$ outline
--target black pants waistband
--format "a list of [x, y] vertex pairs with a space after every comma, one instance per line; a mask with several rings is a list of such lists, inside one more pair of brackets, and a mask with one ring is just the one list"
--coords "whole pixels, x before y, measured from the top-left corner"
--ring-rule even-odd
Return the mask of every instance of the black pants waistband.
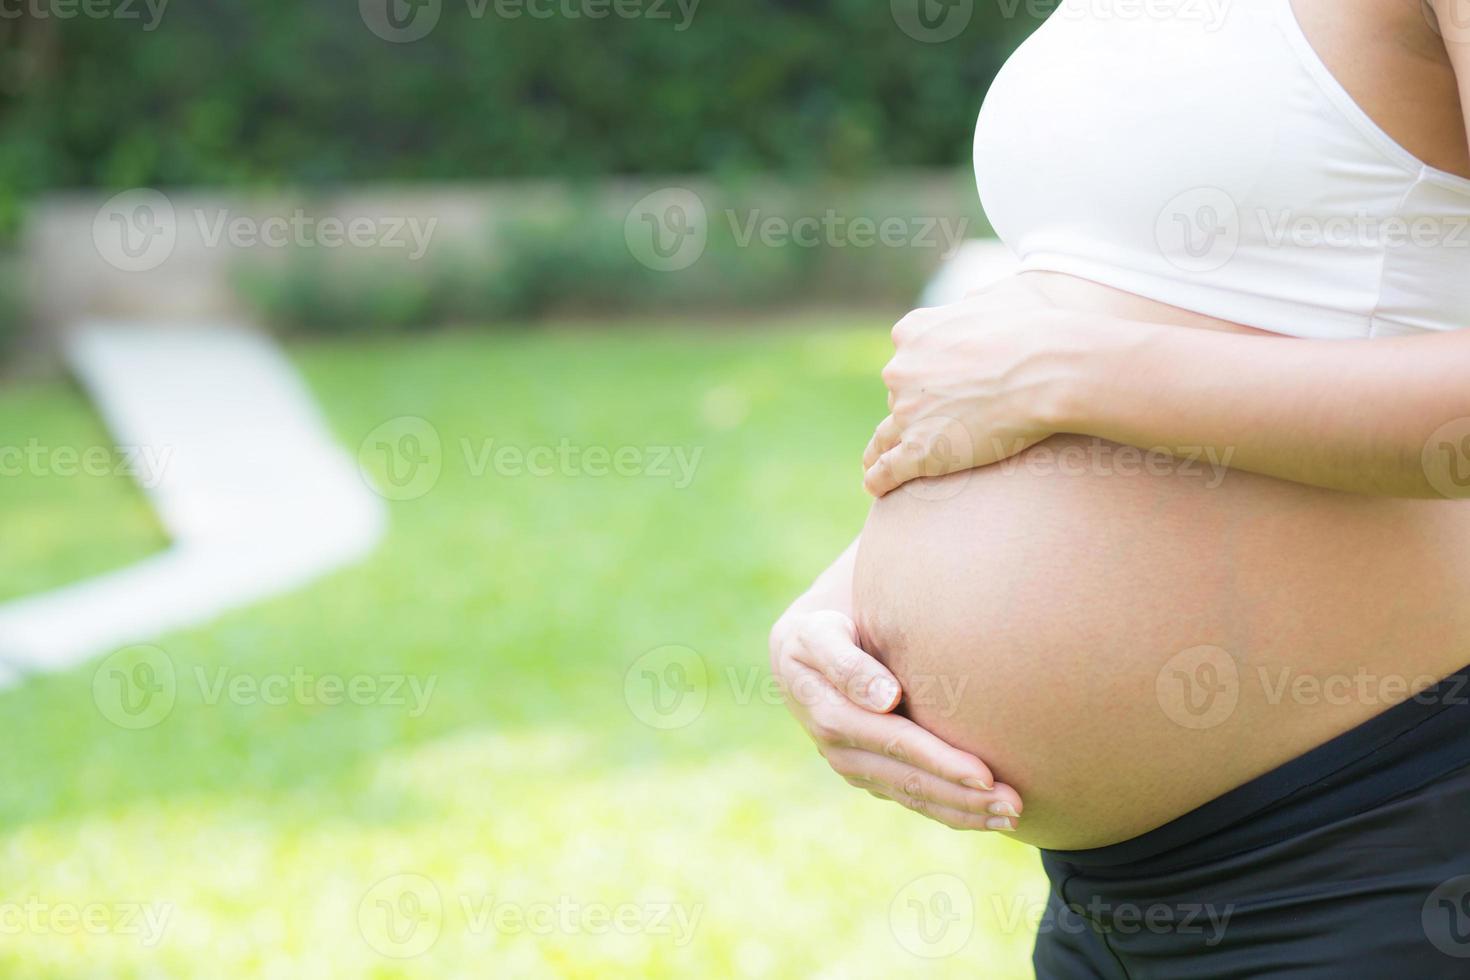
[[1117, 844], [1085, 850], [1042, 852], [1047, 863], [1061, 861], [1090, 871], [1114, 868], [1132, 873], [1155, 871], [1224, 857], [1287, 838], [1309, 828], [1356, 814], [1421, 787], [1447, 773], [1470, 764], [1470, 669], [1469, 665], [1357, 727], [1203, 805], [1154, 830]]

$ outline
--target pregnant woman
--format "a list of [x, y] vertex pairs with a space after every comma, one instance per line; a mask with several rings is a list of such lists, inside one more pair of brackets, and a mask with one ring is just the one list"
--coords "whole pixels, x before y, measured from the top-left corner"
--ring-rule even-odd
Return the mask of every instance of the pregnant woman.
[[998, 75], [979, 118], [974, 157], [983, 204], [1021, 271], [953, 306], [914, 312], [895, 327], [889, 410], [863, 460], [875, 503], [860, 537], [772, 629], [772, 662], [793, 711], [846, 780], [956, 828], [1001, 830], [1038, 847], [1053, 890], [1033, 959], [1040, 978], [1470, 977], [1470, 500], [1470, 438], [1470, 3], [1465, 0], [1170, 0], [1132, 5], [1066, 0]]

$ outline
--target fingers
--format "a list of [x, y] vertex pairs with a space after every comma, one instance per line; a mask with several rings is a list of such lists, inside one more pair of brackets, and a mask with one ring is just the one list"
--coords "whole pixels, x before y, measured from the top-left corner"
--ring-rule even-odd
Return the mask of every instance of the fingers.
[[813, 704], [810, 711], [812, 736], [825, 748], [856, 748], [920, 769], [950, 782], [976, 789], [994, 789], [994, 778], [988, 767], [976, 757], [952, 746], [908, 719], [889, 714], [876, 714], [845, 702]]
[[875, 497], [881, 497], [912, 479], [937, 477], [973, 468], [977, 461], [973, 442], [967, 430], [956, 420], [939, 416], [932, 416], [916, 421], [900, 432], [895, 422], [890, 431], [892, 444], [867, 466], [864, 477], [864, 488]]
[[911, 311], [899, 320], [892, 329], [891, 334], [892, 341], [896, 347], [905, 343], [923, 333], [935, 312], [938, 308], [926, 308], [922, 307]]
[[891, 414], [878, 425], [863, 455], [863, 465], [865, 469], [872, 467], [880, 457], [898, 444], [902, 431], [895, 418]]
[[925, 471], [930, 457], [929, 446], [916, 439], [909, 439], [890, 446], [878, 455], [865, 471], [863, 483], [865, 490], [875, 498], [880, 498], [910, 480], [927, 475], [943, 475], [943, 471], [936, 473]]
[[908, 719], [889, 714], [902, 695], [897, 680], [881, 663], [857, 646], [856, 627], [850, 617], [834, 610], [810, 615], [781, 644], [776, 666], [793, 712], [833, 768], [854, 784], [957, 829], [1014, 830], [1022, 807], [1019, 795], [1010, 786], [997, 785], [989, 768], [977, 757], [954, 747]]
[[946, 781], [932, 774], [886, 757], [856, 749], [834, 749], [824, 753], [829, 764], [851, 784], [887, 799], [895, 801], [957, 829], [1014, 830], [1021, 811], [1020, 799], [1012, 788], [1002, 785], [991, 791], [977, 790]]
[[856, 628], [851, 619], [837, 612], [812, 615], [794, 636], [790, 654], [793, 660], [817, 672], [834, 688], [852, 702], [877, 712], [891, 711], [901, 699], [901, 688], [895, 677], [880, 663], [856, 644]]
[[913, 811], [957, 830], [990, 830], [1011, 832], [1017, 829], [1017, 819], [998, 815], [984, 816], [954, 809], [919, 798], [910, 797], [901, 793], [890, 795], [882, 791], [869, 791], [878, 797], [892, 800]]

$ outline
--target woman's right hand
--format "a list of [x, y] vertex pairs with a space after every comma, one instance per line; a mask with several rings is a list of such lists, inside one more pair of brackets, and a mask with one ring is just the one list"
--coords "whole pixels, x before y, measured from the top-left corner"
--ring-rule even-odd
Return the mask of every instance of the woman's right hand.
[[837, 610], [815, 610], [787, 616], [771, 632], [771, 665], [789, 710], [808, 733], [829, 765], [850, 784], [958, 830], [1014, 830], [1023, 805], [1017, 792], [1009, 786], [997, 784], [983, 761], [950, 745], [908, 719], [891, 713], [901, 701], [902, 690], [891, 672], [859, 647], [856, 627], [851, 617]]

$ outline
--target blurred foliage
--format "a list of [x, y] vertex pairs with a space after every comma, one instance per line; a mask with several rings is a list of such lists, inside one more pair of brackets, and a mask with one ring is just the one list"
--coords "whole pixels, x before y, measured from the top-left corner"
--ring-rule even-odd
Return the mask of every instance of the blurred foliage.
[[14, 233], [24, 199], [42, 188], [233, 184], [317, 186], [356, 180], [446, 180], [522, 176], [778, 171], [861, 174], [887, 167], [951, 165], [967, 155], [974, 117], [989, 81], [1029, 21], [1000, 5], [976, 5], [963, 33], [943, 43], [922, 43], [899, 29], [889, 3], [861, 0], [705, 0], [687, 17], [675, 0], [632, 0], [633, 8], [663, 16], [585, 16], [595, 3], [536, 3], [536, 10], [583, 9], [583, 16], [532, 16], [519, 5], [493, 0], [416, 0], [443, 8], [435, 29], [413, 43], [389, 43], [368, 29], [363, 11], [388, 2], [415, 9], [407, 0], [313, 3], [285, 0], [200, 0], [171, 4], [98, 0], [109, 16], [61, 19], [32, 4], [0, 22], [0, 233]]
[[25, 307], [23, 287], [15, 256], [0, 251], [0, 363], [11, 353], [20, 336], [24, 325]]
[[747, 310], [777, 304], [797, 296], [821, 257], [813, 249], [740, 247], [724, 224], [714, 224], [706, 251], [693, 268], [669, 275], [638, 264], [628, 250], [621, 221], [598, 220], [571, 206], [535, 216], [519, 216], [494, 230], [496, 259], [486, 262], [462, 256], [437, 257], [419, 264], [388, 255], [336, 255], [311, 247], [295, 249], [287, 261], [242, 265], [235, 279], [241, 295], [266, 321], [291, 332], [349, 333], [451, 323], [515, 321], [552, 315], [597, 315], [739, 307]]
[[[470, 253], [449, 245], [416, 262], [401, 253], [295, 247], [286, 257], [267, 255], [236, 268], [238, 294], [266, 321], [289, 332], [366, 333], [459, 323], [522, 323], [553, 316], [588, 317], [645, 313], [706, 313], [712, 310], [758, 311], [804, 304], [882, 309], [901, 304], [917, 293], [956, 240], [989, 233], [967, 173], [914, 175], [877, 182], [728, 180], [700, 192], [709, 217], [703, 253], [687, 267], [670, 272], [648, 268], [635, 257], [627, 234], [627, 202], [611, 199], [594, 185], [552, 197], [535, 197], [519, 207], [498, 207], [482, 248]], [[785, 237], [766, 241], [757, 229], [767, 222], [783, 233], [802, 222], [821, 222], [826, 211], [849, 224], [804, 245]], [[856, 220], [875, 227], [886, 220], [900, 221], [907, 237], [897, 246], [866, 240], [843, 230]]]

